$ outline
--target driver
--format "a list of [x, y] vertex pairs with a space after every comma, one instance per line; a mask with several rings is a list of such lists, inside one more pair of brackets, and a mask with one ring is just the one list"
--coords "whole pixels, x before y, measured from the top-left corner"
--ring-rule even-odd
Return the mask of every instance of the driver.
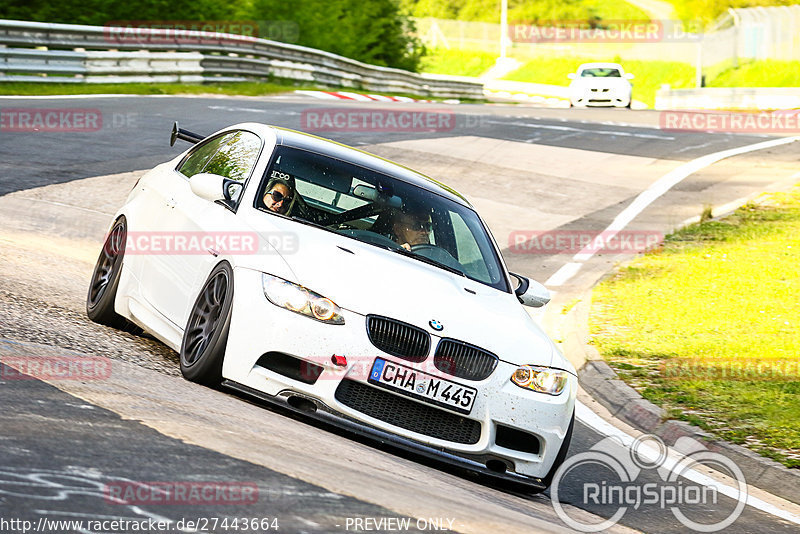
[[428, 212], [417, 211], [419, 212], [397, 212], [392, 221], [391, 230], [393, 235], [393, 239], [405, 249], [410, 251], [412, 246], [426, 244], [430, 244], [430, 234], [432, 227], [430, 215]]
[[284, 173], [273, 172], [272, 177], [269, 181], [264, 194], [263, 201], [267, 209], [279, 214], [288, 215], [295, 203], [295, 182], [293, 177]]

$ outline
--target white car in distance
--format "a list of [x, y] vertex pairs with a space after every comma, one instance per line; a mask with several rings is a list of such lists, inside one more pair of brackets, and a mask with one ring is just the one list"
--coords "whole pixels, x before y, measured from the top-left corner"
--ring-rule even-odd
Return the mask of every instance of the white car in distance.
[[[205, 137], [179, 129], [176, 123], [172, 136], [195, 143], [186, 151], [142, 176], [114, 218], [93, 274], [86, 302], [90, 319], [114, 327], [133, 322], [179, 353], [181, 372], [189, 381], [241, 391], [408, 450], [542, 492], [567, 453], [573, 429], [577, 381], [575, 369], [521, 306], [542, 307], [550, 297], [543, 285], [508, 272], [497, 245], [480, 216], [463, 196], [441, 183], [379, 157], [314, 136], [256, 123], [237, 124]], [[252, 237], [258, 248], [225, 250], [225, 245], [204, 244], [195, 251], [156, 249], [153, 244], [199, 242], [208, 237]]]
[[572, 80], [569, 86], [570, 107], [583, 106], [609, 106], [630, 108], [632, 99], [632, 85], [629, 80], [634, 78], [633, 74], [625, 72], [622, 66], [616, 63], [587, 63], [579, 66], [576, 73], [571, 73], [567, 76]]

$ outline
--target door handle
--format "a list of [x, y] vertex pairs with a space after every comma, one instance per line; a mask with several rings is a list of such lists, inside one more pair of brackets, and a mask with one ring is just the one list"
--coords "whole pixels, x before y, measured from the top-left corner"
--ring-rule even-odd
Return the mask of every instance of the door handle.
[[174, 198], [169, 198], [166, 203], [167, 207], [172, 208], [174, 208], [175, 207], [177, 202], [176, 201]]

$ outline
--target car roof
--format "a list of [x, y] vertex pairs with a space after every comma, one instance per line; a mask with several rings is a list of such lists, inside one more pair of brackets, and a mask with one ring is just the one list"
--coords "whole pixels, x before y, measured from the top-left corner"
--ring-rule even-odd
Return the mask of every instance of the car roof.
[[388, 175], [405, 182], [440, 195], [468, 208], [474, 209], [465, 197], [450, 187], [440, 182], [402, 165], [361, 150], [330, 140], [302, 132], [261, 123], [242, 123], [225, 129], [243, 128], [267, 133], [263, 130], [272, 130], [276, 136], [279, 145], [305, 150], [321, 154], [344, 161], [384, 174]]
[[599, 62], [595, 63], [589, 63], [581, 64], [578, 68], [578, 70], [581, 70], [589, 68], [615, 68], [621, 70], [619, 71], [624, 71], [623, 67], [619, 64], [616, 63]]

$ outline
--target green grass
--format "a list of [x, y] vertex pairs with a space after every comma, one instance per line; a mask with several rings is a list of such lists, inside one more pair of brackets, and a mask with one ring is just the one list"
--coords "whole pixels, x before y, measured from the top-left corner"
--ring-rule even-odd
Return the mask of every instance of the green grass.
[[496, 53], [437, 48], [438, 49], [429, 49], [428, 54], [422, 60], [420, 71], [430, 73], [478, 77], [493, 66], [497, 57]]
[[[129, 94], [150, 95], [157, 94], [180, 95], [208, 95], [263, 96], [302, 90], [327, 90], [331, 91], [342, 90], [361, 92], [366, 91], [356, 88], [324, 88], [313, 86], [296, 84], [289, 80], [278, 80], [271, 82], [249, 82], [206, 84], [169, 84], [165, 83], [147, 84], [132, 83], [128, 84], [89, 84], [67, 83], [30, 83], [0, 82], [0, 95], [61, 95], [84, 94]], [[409, 93], [395, 92], [388, 93], [377, 91], [367, 91], [372, 94], [383, 94], [421, 99], [442, 100], [429, 96]], [[481, 99], [460, 99], [464, 102], [486, 102]]]
[[[508, 5], [508, 19], [510, 23], [599, 19], [614, 20], [649, 20], [649, 16], [639, 8], [625, 1], [607, 2], [600, 0], [538, 0], [534, 2], [526, 0], [509, 0]], [[401, 6], [414, 17], [430, 17], [462, 20], [466, 21], [499, 22], [500, 12], [500, 4], [491, 0], [463, 0], [455, 1], [401, 0]]]
[[650, 20], [650, 16], [646, 12], [630, 3], [622, 1], [610, 2], [602, 0], [585, 0], [584, 2], [597, 17], [603, 20], [608, 20], [645, 21]]
[[144, 95], [159, 94], [215, 94], [256, 96], [273, 94], [308, 88], [294, 85], [290, 83], [260, 82], [225, 83], [215, 84], [173, 84], [161, 83], [147, 84], [141, 83], [119, 84], [89, 84], [67, 83], [28, 83], [2, 82], [0, 86], [0, 94], [7, 95], [54, 95], [77, 94], [140, 94]]
[[761, 6], [775, 6], [796, 4], [797, 0], [665, 0], [673, 5], [678, 18], [685, 21], [700, 21], [707, 24], [713, 22], [729, 8], [741, 8]]
[[543, 57], [530, 60], [517, 70], [509, 74], [506, 79], [517, 81], [560, 85], [565, 86], [569, 84], [568, 73], [575, 73], [580, 64], [597, 61], [609, 61], [621, 63], [627, 72], [633, 73], [635, 77], [632, 81], [633, 87], [633, 98], [643, 102], [652, 107], [655, 101], [655, 92], [666, 82], [674, 88], [687, 87], [693, 87], [695, 80], [694, 67], [685, 63], [661, 61], [622, 61], [618, 58], [601, 59], [585, 57]]
[[[791, 467], [800, 467], [800, 286], [800, 187], [791, 193], [772, 196], [767, 204], [747, 205], [726, 219], [693, 225], [668, 237], [662, 249], [640, 258], [595, 288], [591, 328], [594, 343], [612, 367], [646, 398], [665, 407], [670, 415], [696, 424], [725, 439], [748, 446]], [[776, 377], [762, 374], [725, 378], [717, 374], [731, 365], [751, 364], [764, 362], [785, 370]], [[683, 360], [702, 366], [669, 377], [664, 370]]]
[[714, 87], [800, 87], [800, 61], [788, 61], [764, 60], [762, 61], [753, 61], [741, 64], [738, 68], [728, 68], [719, 73], [712, 79], [708, 79], [707, 86]]

